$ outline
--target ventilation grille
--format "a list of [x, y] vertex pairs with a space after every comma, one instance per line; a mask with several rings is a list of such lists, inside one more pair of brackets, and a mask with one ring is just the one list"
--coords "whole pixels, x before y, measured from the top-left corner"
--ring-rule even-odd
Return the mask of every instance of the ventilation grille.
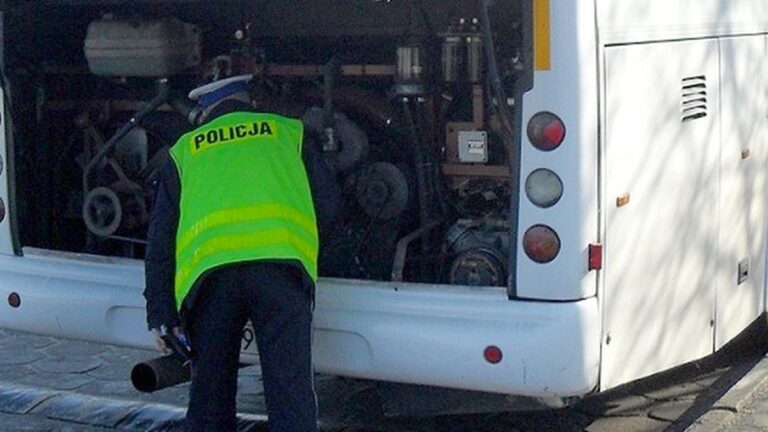
[[707, 87], [706, 76], [702, 75], [684, 78], [681, 80], [682, 90], [681, 117], [682, 122], [689, 122], [698, 119], [703, 118], [707, 116]]

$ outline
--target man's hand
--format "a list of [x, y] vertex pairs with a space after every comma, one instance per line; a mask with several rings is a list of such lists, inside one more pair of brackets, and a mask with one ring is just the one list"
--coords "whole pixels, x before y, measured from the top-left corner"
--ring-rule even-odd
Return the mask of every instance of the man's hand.
[[[170, 355], [173, 351], [173, 347], [169, 346], [164, 337], [168, 332], [166, 327], [163, 324], [160, 329], [154, 328], [151, 331], [154, 337], [154, 344], [157, 349], [165, 355]], [[177, 339], [189, 350], [189, 345], [186, 336], [183, 332], [180, 327], [176, 326], [172, 330], [173, 337]]]
[[[154, 342], [155, 348], [165, 355], [171, 354], [171, 349], [167, 345], [163, 339], [160, 330], [154, 327], [151, 331], [154, 337]], [[178, 327], [174, 327], [174, 330]]]

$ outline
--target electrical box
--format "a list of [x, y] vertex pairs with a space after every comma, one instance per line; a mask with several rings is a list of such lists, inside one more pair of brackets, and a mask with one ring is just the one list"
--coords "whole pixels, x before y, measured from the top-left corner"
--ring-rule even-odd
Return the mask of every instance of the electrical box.
[[92, 74], [104, 76], [142, 77], [166, 77], [180, 73], [200, 63], [200, 34], [196, 26], [174, 19], [121, 20], [107, 16], [102, 19], [91, 23], [88, 28], [85, 43], [85, 55]]
[[488, 141], [487, 132], [483, 131], [460, 131], [458, 134], [458, 143], [459, 147], [458, 151], [459, 161], [462, 163], [488, 163]]

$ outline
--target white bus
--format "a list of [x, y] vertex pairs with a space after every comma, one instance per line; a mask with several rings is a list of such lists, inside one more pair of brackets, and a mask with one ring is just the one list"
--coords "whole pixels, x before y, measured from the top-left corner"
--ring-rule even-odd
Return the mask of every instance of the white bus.
[[[552, 404], [608, 389], [710, 355], [765, 313], [768, 77], [768, 4], [763, 0], [649, 0], [640, 2], [559, 0], [427, 1], [108, 1], [54, 0], [35, 2], [3, 2], [3, 94], [0, 248], [0, 327], [137, 347], [152, 346], [145, 322], [142, 259], [153, 176], [179, 132], [189, 127], [182, 95], [208, 77], [249, 72], [262, 84], [254, 97], [278, 104], [284, 112], [301, 117], [317, 135], [344, 188], [345, 210], [324, 238], [314, 326], [314, 360], [317, 371], [342, 376], [538, 398]], [[154, 108], [120, 139], [120, 128], [150, 99]], [[243, 360], [254, 362], [254, 346], [245, 335]]]

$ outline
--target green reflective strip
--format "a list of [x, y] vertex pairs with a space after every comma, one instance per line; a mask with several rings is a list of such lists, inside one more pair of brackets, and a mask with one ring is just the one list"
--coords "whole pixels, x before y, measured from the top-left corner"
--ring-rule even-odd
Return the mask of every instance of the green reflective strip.
[[[273, 232], [276, 230], [288, 230], [301, 242], [308, 245], [312, 245], [315, 252], [319, 249], [318, 237], [299, 228], [294, 225], [288, 223], [283, 219], [273, 219], [262, 219], [258, 221], [248, 221], [226, 224], [214, 227], [200, 233], [200, 235], [194, 238], [187, 248], [176, 250], [176, 261], [184, 265], [193, 261], [195, 254], [202, 245], [212, 238], [240, 237], [265, 232]], [[314, 254], [305, 254], [311, 256]]]
[[180, 235], [177, 245], [177, 251], [183, 251], [203, 232], [216, 227], [228, 224], [246, 222], [257, 222], [267, 219], [281, 219], [286, 220], [303, 229], [313, 237], [317, 237], [317, 229], [315, 221], [295, 209], [282, 204], [265, 204], [218, 211], [205, 216]]
[[[291, 230], [283, 228], [276, 228], [243, 235], [234, 235], [212, 238], [203, 243], [193, 253], [191, 259], [182, 266], [175, 279], [175, 289], [177, 300], [188, 292], [189, 286], [193, 281], [188, 280], [192, 276], [191, 272], [204, 260], [213, 258], [217, 255], [228, 257], [230, 253], [240, 251], [250, 251], [257, 258], [269, 259], [290, 258], [299, 259], [306, 267], [307, 271], [314, 280], [317, 274], [316, 266], [317, 254], [317, 246], [311, 244], [294, 234]], [[289, 244], [301, 257], [283, 257], [266, 254], [262, 257], [258, 257], [259, 248], [268, 252], [270, 248], [283, 244]]]

